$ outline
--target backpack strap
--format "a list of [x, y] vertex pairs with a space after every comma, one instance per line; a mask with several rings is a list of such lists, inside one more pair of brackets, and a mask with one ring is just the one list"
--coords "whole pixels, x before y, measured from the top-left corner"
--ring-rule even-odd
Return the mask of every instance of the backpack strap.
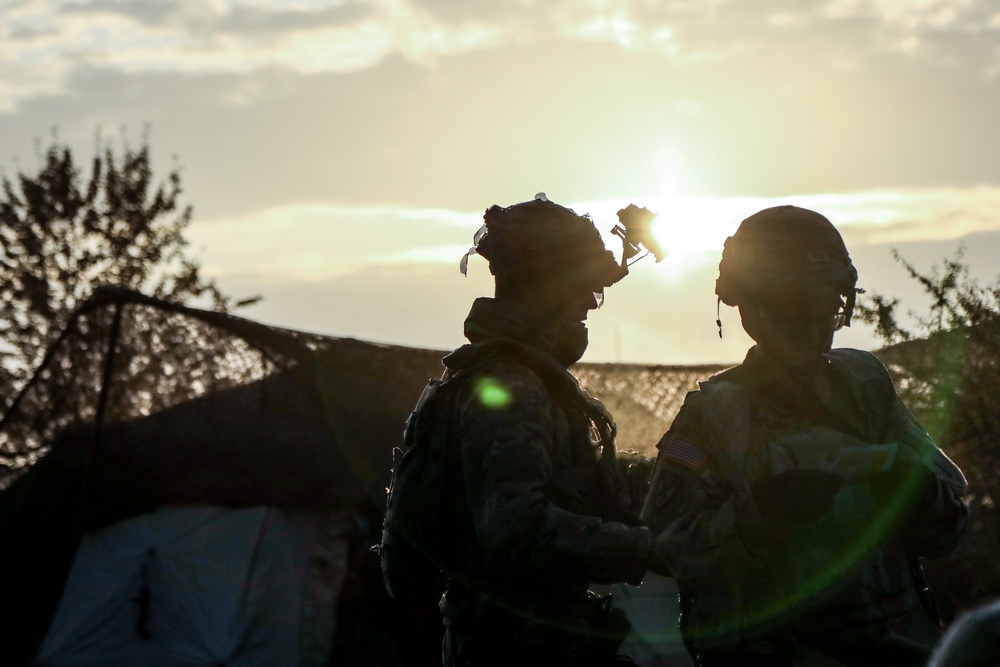
[[566, 399], [593, 423], [598, 432], [599, 444], [603, 447], [613, 443], [617, 433], [617, 424], [602, 402], [588, 395], [581, 387], [576, 377], [549, 355], [513, 339], [497, 338], [463, 346], [444, 358], [444, 363], [447, 368], [446, 377], [457, 377], [492, 363], [506, 359], [512, 359], [525, 365], [535, 373], [552, 393]]
[[495, 338], [461, 347], [443, 359], [453, 378], [467, 375], [486, 365], [509, 358], [523, 364], [538, 376], [552, 394], [568, 402], [569, 406], [587, 419], [592, 429], [593, 447], [600, 450], [598, 461], [609, 502], [602, 502], [605, 518], [632, 526], [642, 525], [638, 516], [629, 509], [631, 496], [625, 475], [618, 462], [615, 441], [617, 434], [617, 423], [602, 402], [586, 393], [575, 376], [553, 358], [541, 351], [513, 339]]

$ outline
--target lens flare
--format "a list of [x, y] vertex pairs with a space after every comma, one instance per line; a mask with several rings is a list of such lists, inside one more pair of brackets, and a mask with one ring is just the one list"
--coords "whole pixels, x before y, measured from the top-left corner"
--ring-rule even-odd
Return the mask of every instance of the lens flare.
[[488, 376], [485, 376], [478, 379], [475, 384], [475, 389], [476, 395], [481, 404], [489, 409], [498, 410], [506, 408], [512, 402], [513, 398], [511, 392], [504, 386], [495, 379]]

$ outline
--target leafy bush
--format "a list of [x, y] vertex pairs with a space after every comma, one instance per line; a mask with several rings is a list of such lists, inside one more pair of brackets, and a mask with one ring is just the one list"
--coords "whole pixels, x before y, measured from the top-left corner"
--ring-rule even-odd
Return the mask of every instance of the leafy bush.
[[963, 469], [969, 481], [968, 501], [973, 515], [963, 543], [950, 557], [926, 565], [947, 612], [953, 613], [1000, 595], [1000, 517], [996, 504], [1000, 499], [1000, 281], [985, 287], [971, 277], [961, 249], [952, 258], [924, 273], [895, 253], [896, 258], [932, 300], [927, 314], [910, 313], [912, 332], [902, 325], [898, 313], [899, 299], [874, 294], [863, 297], [858, 314], [859, 319], [873, 325], [877, 333], [889, 346], [877, 353], [895, 377], [899, 394], [948, 455]]

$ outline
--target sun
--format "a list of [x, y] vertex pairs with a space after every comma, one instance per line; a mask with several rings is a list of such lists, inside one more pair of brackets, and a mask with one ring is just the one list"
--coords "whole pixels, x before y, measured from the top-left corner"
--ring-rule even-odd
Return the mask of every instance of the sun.
[[728, 233], [728, 225], [724, 214], [720, 212], [711, 198], [678, 195], [659, 198], [655, 203], [657, 216], [651, 227], [652, 233], [669, 254], [673, 255], [721, 250]]
[[683, 158], [675, 150], [665, 149], [659, 152], [653, 162], [655, 192], [647, 207], [658, 215], [651, 228], [653, 234], [670, 256], [676, 259], [668, 264], [675, 264], [680, 255], [720, 250], [729, 232], [731, 213], [720, 199], [691, 195], [688, 175]]
[[[649, 171], [643, 187], [645, 194], [638, 192], [631, 197], [574, 202], [575, 206], [592, 214], [599, 220], [614, 218], [615, 212], [631, 204], [646, 208], [656, 215], [649, 231], [665, 252], [665, 258], [657, 264], [658, 270], [676, 278], [685, 273], [693, 266], [700, 266], [712, 255], [711, 260], [717, 263], [727, 237], [731, 235], [749, 210], [759, 210], [759, 202], [750, 197], [717, 197], [691, 194], [690, 175], [680, 154], [673, 150], [665, 149], [657, 153], [655, 159], [646, 161]], [[613, 247], [619, 242], [606, 233], [605, 240]]]

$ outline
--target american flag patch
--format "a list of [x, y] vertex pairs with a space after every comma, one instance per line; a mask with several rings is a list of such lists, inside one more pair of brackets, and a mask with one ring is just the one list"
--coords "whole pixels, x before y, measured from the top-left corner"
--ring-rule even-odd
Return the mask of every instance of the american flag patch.
[[661, 451], [662, 455], [669, 460], [674, 461], [690, 468], [697, 470], [704, 464], [707, 459], [707, 454], [698, 447], [682, 439], [672, 435]]

